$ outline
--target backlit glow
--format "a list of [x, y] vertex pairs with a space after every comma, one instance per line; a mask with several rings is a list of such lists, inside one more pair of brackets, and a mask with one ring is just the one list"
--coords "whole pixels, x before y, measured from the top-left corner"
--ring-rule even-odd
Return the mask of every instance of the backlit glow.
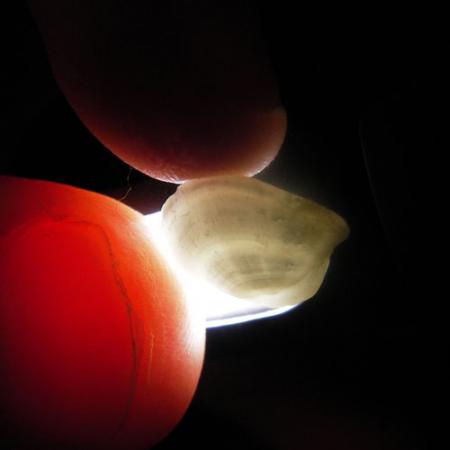
[[160, 229], [161, 221], [161, 212], [147, 215], [144, 220], [149, 229], [153, 241], [156, 246], [175, 273], [189, 300], [198, 303], [201, 308], [205, 311], [207, 319], [207, 327], [210, 328], [241, 323], [274, 316], [284, 313], [294, 308], [296, 305], [272, 309], [259, 306], [251, 302], [240, 299], [224, 293], [213, 286], [197, 279], [189, 275], [188, 271], [183, 268], [178, 266], [171, 256]]

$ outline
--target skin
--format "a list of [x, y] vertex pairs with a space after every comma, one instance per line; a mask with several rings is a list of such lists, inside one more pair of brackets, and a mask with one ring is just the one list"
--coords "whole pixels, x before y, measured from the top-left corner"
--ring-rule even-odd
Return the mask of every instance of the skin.
[[141, 215], [110, 198], [71, 187], [48, 182], [0, 176], [0, 190], [9, 194], [0, 196], [2, 219], [0, 226], [0, 368], [0, 437], [8, 448], [97, 449], [144, 449], [163, 438], [178, 422], [189, 405], [198, 381], [204, 352], [204, 323], [193, 308], [185, 302], [176, 282], [153, 247], [148, 231], [141, 225]]
[[[0, 177], [0, 210], [3, 218], [0, 224], [0, 325], [0, 427], [2, 443], [18, 449], [145, 449], [167, 435], [186, 411], [198, 381], [204, 350], [204, 324], [186, 302], [140, 225], [141, 215], [106, 197], [55, 183]], [[81, 120], [104, 145], [131, 166], [156, 179], [178, 183], [188, 179], [225, 174], [254, 175], [273, 161], [284, 139], [286, 120], [253, 10], [243, 1], [139, 1], [101, 0], [93, 1], [30, 0], [31, 9], [45, 44], [56, 81]]]
[[120, 0], [84, 0], [75, 2], [64, 0], [31, 0], [30, 5], [46, 47], [55, 78], [69, 102], [87, 127], [110, 150], [133, 167], [154, 178], [177, 183], [189, 179], [215, 175], [232, 174], [255, 175], [274, 159], [282, 144], [286, 129], [286, 115], [281, 105], [275, 81], [264, 47], [256, 12], [248, 2], [240, 0], [197, 1], [173, 0], [159, 2], [150, 0], [127, 2]]

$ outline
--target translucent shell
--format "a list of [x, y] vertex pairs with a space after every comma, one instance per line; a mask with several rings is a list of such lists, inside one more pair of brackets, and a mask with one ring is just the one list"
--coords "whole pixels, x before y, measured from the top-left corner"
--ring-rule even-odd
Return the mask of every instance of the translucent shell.
[[345, 221], [334, 212], [310, 200], [295, 195], [253, 178], [237, 176], [226, 176], [187, 181], [165, 203], [162, 210], [162, 229], [173, 258], [183, 268], [199, 278], [214, 285], [219, 289], [236, 297], [256, 302], [262, 306], [274, 308], [299, 303], [313, 296], [320, 287], [328, 267], [330, 255], [336, 246], [348, 236], [349, 229]]

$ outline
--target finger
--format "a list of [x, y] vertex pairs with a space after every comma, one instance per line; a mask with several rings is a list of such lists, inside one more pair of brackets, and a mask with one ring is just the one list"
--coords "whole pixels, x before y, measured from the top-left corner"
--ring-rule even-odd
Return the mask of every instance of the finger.
[[46, 46], [55, 76], [63, 92], [81, 119], [97, 138], [114, 153], [138, 170], [158, 179], [175, 182], [198, 177], [228, 173], [255, 174], [269, 164], [277, 154], [284, 138], [286, 119], [263, 43], [255, 11], [243, 0], [212, 1], [141, 1], [99, 0], [95, 1], [31, 0], [31, 6]]

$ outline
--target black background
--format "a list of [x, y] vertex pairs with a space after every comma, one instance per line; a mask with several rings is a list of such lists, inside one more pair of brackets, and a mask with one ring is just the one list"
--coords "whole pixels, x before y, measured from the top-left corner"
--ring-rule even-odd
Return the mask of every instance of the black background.
[[[440, 148], [430, 144], [429, 125], [437, 129], [440, 98], [438, 43], [442, 42], [438, 13], [430, 22], [422, 13], [378, 5], [363, 11], [340, 6], [334, 10], [321, 4], [295, 6], [287, 1], [259, 2], [264, 33], [289, 119], [287, 137], [277, 160], [258, 177], [323, 203], [342, 214], [349, 222], [352, 236], [335, 253], [323, 287], [315, 297], [286, 316], [208, 331], [205, 365], [195, 399], [179, 427], [158, 448], [266, 449], [344, 450], [381, 449], [428, 449], [437, 443], [443, 399], [443, 329], [437, 325], [439, 296], [432, 295], [428, 273], [433, 260], [422, 260], [432, 237], [423, 238], [424, 184], [431, 166], [440, 165]], [[116, 158], [84, 128], [54, 83], [41, 41], [25, 2], [17, 2], [2, 14], [2, 58], [1, 85], [2, 105], [0, 169], [5, 174], [52, 180], [106, 193], [146, 213], [155, 209], [176, 187], [144, 177]], [[425, 84], [424, 73], [434, 80]]]

